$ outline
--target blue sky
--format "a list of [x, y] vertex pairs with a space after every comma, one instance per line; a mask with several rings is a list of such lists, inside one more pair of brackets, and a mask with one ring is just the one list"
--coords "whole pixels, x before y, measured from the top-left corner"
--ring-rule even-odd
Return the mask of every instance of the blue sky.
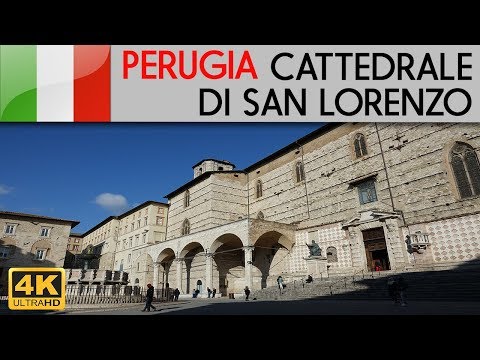
[[250, 124], [228, 123], [195, 123], [61, 124], [12, 124], [0, 123], [0, 153], [3, 161], [0, 170], [0, 210], [30, 213], [81, 221], [72, 231], [83, 233], [110, 215], [116, 215], [148, 200], [167, 202], [164, 196], [193, 178], [192, 165], [205, 158], [214, 158], [234, 162], [237, 170], [241, 170], [301, 137], [320, 127], [321, 123], [254, 123]]

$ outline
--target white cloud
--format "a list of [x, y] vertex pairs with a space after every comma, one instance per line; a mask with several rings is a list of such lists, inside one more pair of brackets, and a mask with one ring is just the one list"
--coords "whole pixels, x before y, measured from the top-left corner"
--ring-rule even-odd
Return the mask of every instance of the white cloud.
[[4, 185], [0, 184], [0, 195], [4, 195], [10, 193], [13, 189], [14, 188]]
[[118, 214], [128, 209], [128, 201], [124, 196], [120, 194], [102, 193], [96, 197], [95, 202], [98, 205], [109, 211], [113, 212], [114, 214]]

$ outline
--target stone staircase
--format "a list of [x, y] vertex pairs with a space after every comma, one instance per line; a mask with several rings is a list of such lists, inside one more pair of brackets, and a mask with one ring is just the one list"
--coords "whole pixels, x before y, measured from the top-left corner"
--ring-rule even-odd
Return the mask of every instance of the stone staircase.
[[408, 283], [407, 298], [411, 300], [434, 300], [457, 301], [480, 301], [480, 267], [473, 266], [466, 268], [457, 268], [446, 270], [432, 270], [420, 268], [409, 269], [402, 272], [389, 271], [373, 272], [359, 272], [353, 275], [330, 277], [326, 279], [315, 279], [310, 285], [297, 280], [286, 283], [286, 287], [280, 295], [278, 287], [270, 287], [265, 289], [253, 291], [250, 297], [259, 300], [292, 300], [325, 298], [338, 299], [389, 299], [387, 288], [387, 279], [401, 274]]

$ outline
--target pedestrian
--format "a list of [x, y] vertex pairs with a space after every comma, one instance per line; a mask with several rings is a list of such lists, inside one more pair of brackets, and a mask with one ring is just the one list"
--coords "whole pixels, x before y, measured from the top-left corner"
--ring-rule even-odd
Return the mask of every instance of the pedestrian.
[[280, 291], [280, 295], [281, 294], [284, 287], [283, 280], [282, 276], [280, 274], [277, 278], [277, 283]]
[[377, 271], [381, 271], [382, 269], [381, 265], [379, 261], [376, 261], [375, 264], [374, 270]]
[[152, 305], [153, 298], [154, 292], [154, 288], [151, 284], [147, 284], [147, 290], [145, 300], [146, 298], [145, 306], [143, 310], [140, 311], [144, 312], [146, 311], [150, 312], [150, 308], [153, 308], [153, 311], [156, 311], [156, 307]]
[[397, 294], [397, 284], [396, 280], [392, 277], [388, 279], [387, 283], [387, 287], [389, 296], [395, 304], [398, 303]]
[[207, 287], [207, 291], [208, 297], [209, 299], [211, 297], [212, 291], [209, 287]]
[[248, 301], [250, 293], [250, 290], [248, 286], [246, 286], [244, 290], [245, 294], [245, 300]]
[[216, 288], [213, 288], [212, 293], [212, 298], [215, 298], [216, 292]]
[[180, 293], [179, 289], [177, 287], [174, 291], [174, 300], [177, 301], [178, 301], [178, 300]]
[[405, 306], [407, 305], [406, 298], [406, 290], [408, 287], [408, 285], [406, 281], [403, 276], [400, 275], [398, 278], [397, 285], [397, 290], [399, 295], [400, 301], [401, 306]]

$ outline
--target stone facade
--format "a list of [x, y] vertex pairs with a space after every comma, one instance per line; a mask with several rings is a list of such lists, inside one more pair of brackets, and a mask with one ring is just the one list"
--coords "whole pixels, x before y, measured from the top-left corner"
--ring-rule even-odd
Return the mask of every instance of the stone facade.
[[64, 263], [64, 268], [71, 268], [74, 266], [75, 260], [75, 255], [80, 254], [83, 248], [82, 245], [83, 241], [83, 237], [81, 234], [71, 233], [68, 239], [67, 250]]
[[139, 283], [151, 282], [157, 287], [178, 287], [184, 295], [198, 288], [204, 295], [207, 287], [217, 289], [217, 295], [241, 294], [245, 285], [254, 290], [275, 284], [279, 274], [287, 281], [305, 277], [312, 262], [306, 244], [315, 241], [322, 250], [321, 276], [343, 275], [379, 269], [401, 271], [414, 266], [450, 267], [480, 258], [480, 166], [478, 160], [480, 144], [480, 125], [464, 123], [409, 123], [401, 124], [379, 123], [330, 123], [241, 171], [235, 171], [232, 163], [210, 159], [194, 164], [194, 178], [166, 196], [169, 200], [168, 223], [165, 241], [139, 248], [132, 253], [137, 264]]
[[72, 228], [76, 226], [80, 222], [46, 217], [35, 215], [0, 211], [0, 283], [6, 288], [8, 276], [8, 269], [12, 267], [63, 267], [66, 253], [69, 236]]

